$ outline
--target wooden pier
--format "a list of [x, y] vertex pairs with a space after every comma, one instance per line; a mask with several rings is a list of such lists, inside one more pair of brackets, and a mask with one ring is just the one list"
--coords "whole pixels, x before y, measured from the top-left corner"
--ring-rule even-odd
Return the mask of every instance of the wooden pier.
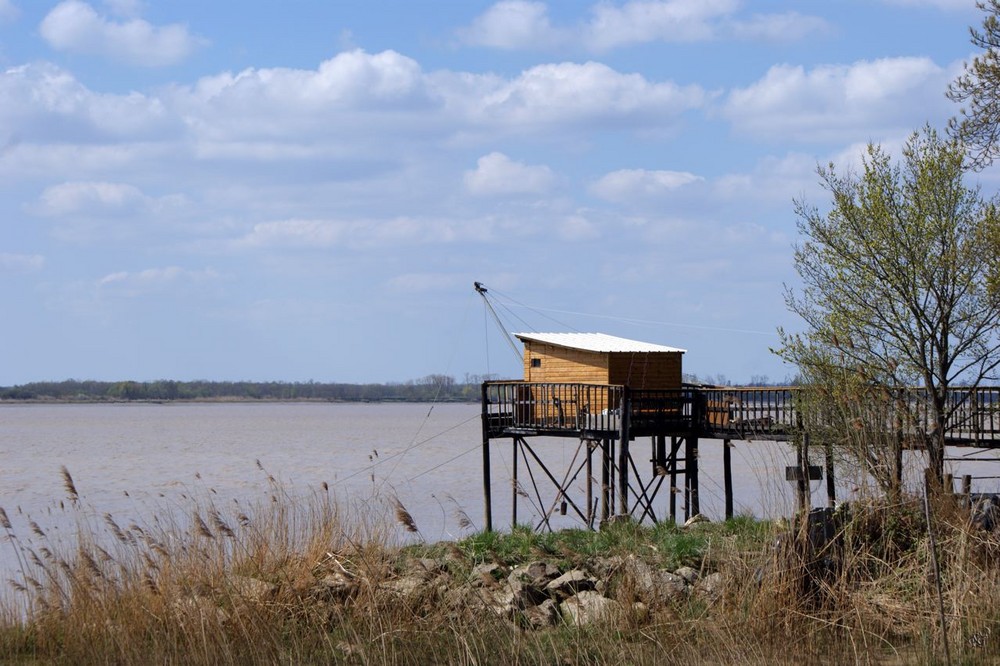
[[[482, 421], [486, 529], [492, 529], [492, 490], [490, 486], [491, 442], [509, 439], [513, 458], [513, 521], [517, 523], [517, 496], [526, 492], [517, 479], [520, 458], [525, 466], [535, 465], [556, 488], [556, 499], [563, 512], [573, 511], [588, 527], [624, 515], [636, 520], [660, 520], [654, 500], [668, 481], [668, 511], [670, 519], [677, 520], [676, 498], [682, 495], [685, 518], [698, 514], [698, 450], [701, 440], [722, 440], [727, 518], [732, 515], [732, 482], [729, 447], [733, 440], [786, 440], [803, 437], [802, 416], [799, 406], [802, 390], [795, 387], [720, 387], [684, 386], [679, 389], [633, 388], [625, 385], [555, 382], [499, 381], [482, 384]], [[973, 389], [955, 388], [948, 396], [957, 408], [946, 428], [947, 445], [1000, 449], [1000, 386]], [[578, 439], [580, 455], [559, 478], [541, 460], [532, 443], [545, 436]], [[643, 481], [633, 451], [635, 441], [649, 438], [651, 474]], [[926, 415], [908, 415], [906, 430], [911, 433], [930, 432], [931, 424]], [[586, 497], [573, 498], [569, 485], [585, 475]], [[800, 454], [800, 485], [815, 477]], [[833, 496], [832, 464], [828, 457], [826, 468], [828, 495]], [[530, 479], [540, 507], [544, 503], [533, 473]], [[548, 525], [547, 514], [536, 527]], [[592, 458], [598, 454], [597, 473]]]

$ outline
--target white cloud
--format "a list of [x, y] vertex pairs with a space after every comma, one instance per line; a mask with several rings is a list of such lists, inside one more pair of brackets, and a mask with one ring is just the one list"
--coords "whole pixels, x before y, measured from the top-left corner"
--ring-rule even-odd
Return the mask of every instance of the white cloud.
[[924, 57], [901, 57], [857, 62], [851, 65], [823, 65], [808, 71], [801, 66], [779, 65], [771, 67], [764, 77], [748, 87], [731, 91], [722, 112], [740, 132], [764, 137], [789, 138], [804, 141], [853, 140], [862, 132], [870, 137], [919, 126], [927, 118], [936, 101], [946, 118], [949, 103], [943, 95], [951, 74]]
[[684, 42], [704, 41], [716, 37], [716, 20], [729, 15], [738, 8], [737, 0], [670, 0], [664, 1], [634, 0], [619, 7], [611, 4], [597, 4], [592, 9], [592, 17], [586, 29], [586, 40], [591, 49], [606, 50], [625, 45], [655, 41]]
[[98, 14], [91, 5], [80, 0], [65, 0], [52, 9], [40, 24], [40, 33], [47, 43], [56, 50], [104, 56], [130, 64], [145, 66], [165, 66], [181, 61], [203, 44], [204, 40], [191, 34], [185, 26], [178, 24], [155, 26], [139, 18], [128, 18], [122, 21], [110, 20]]
[[591, 186], [591, 191], [596, 195], [609, 201], [622, 202], [638, 197], [655, 197], [702, 180], [699, 176], [686, 172], [663, 170], [625, 169], [608, 173]]
[[523, 0], [504, 0], [493, 5], [484, 13], [475, 19], [470, 27], [460, 30], [459, 35], [466, 43], [497, 48], [508, 49], [540, 48], [556, 46], [569, 37], [566, 32], [554, 30], [550, 23], [546, 4], [542, 2], [535, 2]]
[[175, 266], [169, 266], [161, 268], [151, 268], [136, 272], [121, 271], [106, 275], [97, 281], [97, 286], [104, 293], [111, 291], [117, 294], [128, 297], [135, 297], [154, 291], [158, 291], [176, 285], [198, 285], [217, 280], [221, 277], [215, 269], [190, 270]]
[[803, 15], [797, 12], [789, 12], [780, 14], [766, 14], [756, 15], [746, 20], [731, 22], [728, 27], [729, 33], [738, 38], [775, 42], [800, 40], [810, 35], [823, 33], [830, 29], [829, 24], [822, 18], [813, 16]]
[[5, 272], [23, 273], [34, 272], [42, 269], [45, 263], [44, 257], [40, 255], [29, 255], [0, 252], [0, 271]]
[[0, 72], [0, 98], [6, 102], [0, 105], [0, 129], [16, 142], [79, 143], [91, 144], [97, 141], [160, 138], [176, 132], [181, 124], [179, 118], [173, 117], [159, 99], [135, 93], [117, 95], [95, 93], [84, 86], [65, 70], [45, 63], [12, 67]]
[[500, 85], [482, 97], [479, 115], [484, 123], [500, 123], [525, 127], [571, 123], [627, 124], [631, 126], [657, 124], [667, 125], [684, 111], [701, 106], [707, 97], [699, 86], [682, 87], [672, 83], [655, 83], [638, 74], [623, 74], [601, 63], [589, 62], [583, 64], [569, 63], [539, 65], [524, 72], [518, 78]]
[[11, 21], [17, 19], [20, 15], [20, 11], [12, 0], [0, 0], [0, 22]]
[[40, 196], [37, 204], [32, 207], [33, 211], [41, 215], [56, 216], [84, 215], [89, 216], [126, 215], [156, 212], [165, 208], [180, 205], [182, 198], [177, 196], [170, 196], [159, 198], [150, 197], [134, 186], [122, 183], [80, 181], [63, 183], [47, 187]]
[[478, 195], [542, 194], [552, 189], [556, 178], [549, 167], [543, 165], [531, 166], [512, 160], [500, 152], [493, 152], [478, 159], [476, 169], [466, 172], [464, 178], [465, 187], [471, 194]]
[[749, 19], [741, 19], [736, 14], [742, 4], [737, 0], [632, 0], [620, 5], [603, 2], [591, 5], [589, 19], [567, 27], [554, 26], [549, 18], [547, 5], [543, 2], [520, 0], [505, 0], [495, 4], [475, 19], [470, 26], [459, 31], [460, 38], [467, 44], [506, 49], [549, 49], [571, 47], [597, 52], [638, 44], [657, 42], [693, 42], [735, 37], [743, 39], [761, 39], [769, 41], [799, 39], [814, 32], [827, 29], [827, 24], [823, 19], [793, 12], [755, 15]]

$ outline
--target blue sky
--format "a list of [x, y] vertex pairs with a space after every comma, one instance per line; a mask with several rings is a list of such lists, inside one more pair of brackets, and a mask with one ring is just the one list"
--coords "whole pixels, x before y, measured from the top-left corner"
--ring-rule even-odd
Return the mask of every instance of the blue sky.
[[[798, 326], [783, 304], [783, 284], [793, 284], [794, 198], [825, 206], [816, 164], [857, 165], [866, 141], [894, 149], [925, 123], [941, 129], [957, 110], [943, 94], [973, 52], [967, 29], [982, 20], [973, 0], [838, 0], [831, 2], [700, 0], [572, 2], [257, 2], [0, 0], [0, 385], [59, 379], [401, 381], [433, 373], [518, 375], [520, 370], [471, 287], [478, 279], [494, 292], [511, 330], [603, 332], [687, 349], [685, 371], [742, 382], [757, 374], [780, 379], [792, 373], [769, 352], [778, 326]], [[974, 176], [989, 196], [997, 190], [993, 169]]]

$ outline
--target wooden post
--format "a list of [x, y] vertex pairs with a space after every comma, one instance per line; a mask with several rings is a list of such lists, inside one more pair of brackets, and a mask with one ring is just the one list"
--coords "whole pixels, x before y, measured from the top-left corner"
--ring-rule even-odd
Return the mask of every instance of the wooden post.
[[962, 493], [967, 499], [971, 497], [971, 489], [972, 475], [968, 474], [962, 476]]
[[629, 478], [628, 474], [630, 427], [631, 397], [629, 387], [625, 386], [622, 390], [622, 397], [620, 407], [621, 413], [620, 417], [619, 450], [618, 456], [619, 464], [618, 474], [619, 478], [619, 514], [624, 516], [629, 514], [628, 486]]
[[727, 521], [733, 517], [733, 484], [732, 479], [731, 448], [732, 444], [730, 439], [723, 440], [723, 464], [724, 480], [725, 502], [725, 517]]
[[954, 479], [953, 475], [949, 473], [944, 475], [944, 490], [946, 494], [954, 494]]
[[699, 474], [698, 454], [698, 437], [693, 434], [689, 434], [686, 439], [685, 462], [685, 484], [688, 509], [686, 512], [687, 519], [700, 513], [699, 491], [698, 472]]
[[825, 446], [825, 465], [827, 497], [827, 503], [828, 507], [834, 507], [836, 503], [836, 493], [833, 448], [832, 443], [828, 442]]
[[492, 518], [491, 483], [490, 458], [490, 443], [488, 421], [488, 398], [487, 383], [483, 382], [481, 389], [482, 415], [482, 441], [484, 504], [484, 513], [485, 531], [490, 533], [493, 529]]
[[805, 439], [805, 435], [800, 432], [796, 436], [796, 464], [798, 471], [796, 479], [796, 503], [800, 513], [808, 510], [809, 502], [806, 497], [809, 486], [808, 466]]
[[677, 466], [676, 453], [678, 449], [677, 437], [673, 436], [671, 438], [670, 471], [670, 487], [669, 508], [671, 520], [676, 524], [677, 519], [676, 502], [678, 492], [677, 483]]
[[587, 457], [586, 462], [586, 474], [587, 478], [586, 485], [586, 493], [587, 509], [586, 513], [588, 529], [593, 529], [594, 516], [593, 493], [593, 474], [592, 459], [594, 440], [586, 440], [586, 445], [587, 449], [586, 453]]
[[611, 443], [610, 439], [604, 439], [602, 443], [601, 499], [601, 519], [602, 523], [608, 520], [610, 516], [610, 485], [611, 481], [610, 456], [611, 456], [610, 449]]
[[517, 525], [518, 492], [519, 488], [518, 473], [518, 462], [519, 442], [516, 437], [512, 439], [512, 461], [513, 465], [512, 474], [512, 521], [511, 525], [512, 529]]

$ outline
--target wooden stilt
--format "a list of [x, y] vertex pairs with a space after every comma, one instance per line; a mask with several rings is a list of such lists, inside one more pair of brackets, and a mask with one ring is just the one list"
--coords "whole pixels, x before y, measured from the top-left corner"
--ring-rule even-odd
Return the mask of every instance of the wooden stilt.
[[481, 389], [482, 419], [482, 445], [484, 500], [484, 515], [485, 531], [490, 533], [493, 529], [492, 518], [491, 483], [490, 456], [490, 444], [488, 424], [488, 406], [487, 383], [483, 382]]
[[825, 444], [825, 467], [827, 498], [827, 506], [833, 508], [836, 504], [836, 491], [833, 448], [831, 443]]
[[518, 510], [518, 496], [519, 486], [518, 473], [519, 443], [516, 438], [512, 438], [512, 524], [511, 522], [512, 529], [517, 526]]
[[628, 497], [629, 483], [629, 476], [628, 472], [630, 436], [629, 427], [631, 404], [629, 387], [623, 387], [620, 408], [621, 412], [620, 421], [618, 463], [619, 501], [618, 514], [624, 516], [629, 514], [629, 501]]
[[685, 483], [688, 509], [686, 512], [686, 518], [700, 514], [699, 490], [698, 437], [692, 434], [689, 434], [686, 441], [685, 462]]
[[586, 481], [587, 523], [588, 529], [593, 529], [594, 517], [593, 484], [593, 474], [592, 459], [594, 444], [593, 440], [587, 440], [586, 444], [587, 448], [586, 455]]
[[676, 456], [679, 446], [677, 437], [671, 437], [671, 451], [670, 460], [668, 461], [670, 478], [670, 486], [669, 509], [671, 519], [676, 525], [677, 519], [677, 511], [676, 503], [678, 491], [677, 482], [677, 460]]
[[723, 466], [724, 480], [725, 502], [725, 516], [726, 520], [732, 519], [734, 510], [731, 454], [731, 440], [725, 439], [723, 442]]
[[610, 440], [606, 439], [602, 441], [601, 452], [601, 461], [602, 465], [601, 476], [601, 519], [602, 523], [609, 519], [611, 510], [609, 501], [611, 477], [610, 460], [611, 453], [610, 448], [611, 444]]

